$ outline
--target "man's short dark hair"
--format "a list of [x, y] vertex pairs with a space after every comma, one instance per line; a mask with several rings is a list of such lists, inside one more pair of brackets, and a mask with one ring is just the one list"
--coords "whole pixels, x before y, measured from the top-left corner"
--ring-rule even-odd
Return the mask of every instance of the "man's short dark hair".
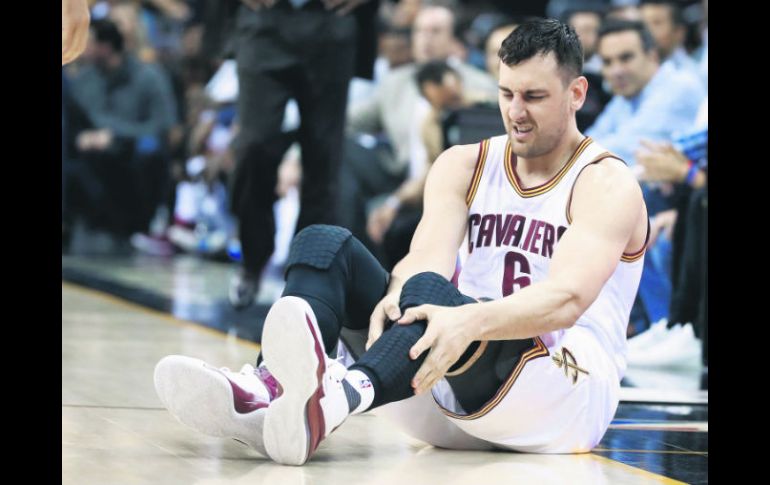
[[95, 41], [101, 43], [106, 43], [110, 45], [115, 52], [122, 52], [124, 47], [124, 41], [123, 36], [117, 27], [112, 21], [105, 19], [100, 19], [91, 23], [91, 27], [94, 34]]
[[508, 66], [513, 66], [528, 60], [537, 55], [545, 56], [552, 51], [555, 55], [559, 68], [566, 74], [565, 80], [570, 81], [576, 77], [581, 75], [583, 67], [583, 51], [577, 35], [572, 27], [555, 19], [542, 19], [538, 18], [520, 24], [503, 42], [498, 54], [502, 61]]
[[429, 82], [440, 85], [443, 84], [444, 77], [448, 72], [454, 75], [459, 79], [461, 78], [460, 74], [445, 61], [443, 60], [435, 60], [433, 61], [429, 61], [421, 65], [416, 72], [415, 78], [421, 93], [423, 93], [423, 87], [425, 83]]
[[611, 34], [629, 31], [635, 31], [640, 37], [644, 51], [648, 52], [656, 48], [656, 44], [652, 36], [645, 26], [643, 22], [639, 21], [633, 21], [617, 19], [609, 19], [601, 25], [598, 34], [597, 47], [604, 36]]

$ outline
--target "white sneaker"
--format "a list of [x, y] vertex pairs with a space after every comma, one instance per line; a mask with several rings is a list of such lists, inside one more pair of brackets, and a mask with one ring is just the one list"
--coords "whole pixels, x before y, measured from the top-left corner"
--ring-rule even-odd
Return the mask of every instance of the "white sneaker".
[[629, 351], [628, 358], [628, 366], [662, 367], [679, 368], [699, 367], [701, 363], [702, 344], [700, 340], [695, 337], [692, 324], [687, 323], [672, 331], [668, 337], [644, 349]]
[[316, 450], [321, 441], [339, 426], [349, 416], [349, 407], [342, 383], [347, 371], [343, 364], [327, 357], [321, 333], [314, 314], [309, 304], [301, 298], [288, 296], [279, 299], [271, 308], [265, 320], [262, 337], [263, 356], [265, 363], [282, 387], [283, 393], [272, 402], [266, 413], [264, 425], [264, 444], [268, 455], [276, 462], [289, 465], [303, 465]]
[[664, 318], [652, 324], [651, 324], [649, 328], [641, 333], [628, 339], [627, 344], [629, 350], [634, 349], [639, 349], [648, 347], [651, 344], [664, 338], [670, 330], [667, 328], [668, 320]]
[[263, 365], [256, 369], [247, 363], [238, 374], [226, 368], [216, 368], [198, 359], [177, 355], [171, 355], [161, 359], [155, 368], [154, 377], [155, 389], [162, 403], [176, 419], [185, 425], [207, 435], [218, 437], [231, 437], [250, 446], [262, 454], [267, 455], [264, 446], [262, 436], [265, 413], [270, 403], [281, 391], [280, 386]]

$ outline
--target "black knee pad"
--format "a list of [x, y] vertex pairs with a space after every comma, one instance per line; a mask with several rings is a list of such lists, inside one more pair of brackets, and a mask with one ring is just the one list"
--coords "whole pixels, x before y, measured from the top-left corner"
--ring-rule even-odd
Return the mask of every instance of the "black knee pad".
[[352, 235], [350, 231], [338, 226], [316, 224], [307, 227], [298, 233], [292, 242], [286, 265], [286, 272], [294, 265], [303, 264], [322, 270], [327, 270], [343, 245]]
[[437, 273], [433, 272], [423, 272], [415, 275], [408, 279], [404, 285], [401, 292], [399, 305], [402, 311], [408, 308], [424, 304], [428, 304], [444, 306], [458, 306], [469, 303], [475, 303], [474, 299], [464, 295], [455, 288], [450, 281]]

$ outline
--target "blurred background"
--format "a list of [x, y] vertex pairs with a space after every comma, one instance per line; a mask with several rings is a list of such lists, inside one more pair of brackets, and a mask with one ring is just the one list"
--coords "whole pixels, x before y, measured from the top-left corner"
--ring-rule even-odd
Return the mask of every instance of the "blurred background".
[[[510, 483], [511, 475], [533, 483], [681, 483], [708, 483], [708, 2], [701, 1], [583, 0], [510, 1], [343, 0], [85, 0], [91, 15], [87, 44], [79, 58], [62, 66], [62, 470], [64, 483], [324, 483], [362, 480], [378, 483], [457, 483], [471, 476], [486, 483]], [[623, 159], [637, 175], [650, 214], [650, 234], [639, 291], [628, 324], [628, 366], [621, 384], [620, 404], [604, 440], [588, 455], [572, 456], [448, 452], [413, 443], [374, 416], [364, 415], [330, 439], [357, 451], [335, 459], [331, 444], [306, 468], [272, 466], [238, 443], [205, 437], [179, 425], [161, 405], [151, 383], [154, 363], [167, 354], [183, 354], [235, 368], [256, 358], [264, 316], [283, 289], [283, 271], [291, 239], [299, 229], [318, 222], [350, 228], [388, 270], [405, 255], [421, 214], [423, 185], [432, 162], [446, 148], [505, 133], [497, 101], [498, 50], [505, 37], [529, 17], [556, 17], [574, 26], [583, 46], [588, 95], [576, 119], [580, 130]]]
[[346, 226], [390, 269], [405, 254], [421, 213], [422, 188], [429, 166], [443, 149], [504, 133], [497, 102], [497, 51], [504, 38], [529, 16], [556, 17], [572, 24], [583, 43], [589, 94], [578, 116], [579, 129], [624, 159], [637, 172], [650, 213], [651, 235], [638, 297], [628, 325], [629, 366], [623, 387], [678, 392], [708, 390], [707, 332], [708, 5], [707, 1], [561, 0], [523, 2], [497, 1], [345, 0], [336, 7], [337, 15], [329, 16], [318, 0], [111, 0], [90, 2], [91, 23], [87, 49], [77, 60], [62, 67], [62, 280], [102, 291], [258, 343], [264, 313], [281, 292], [283, 264], [294, 232], [318, 221]]

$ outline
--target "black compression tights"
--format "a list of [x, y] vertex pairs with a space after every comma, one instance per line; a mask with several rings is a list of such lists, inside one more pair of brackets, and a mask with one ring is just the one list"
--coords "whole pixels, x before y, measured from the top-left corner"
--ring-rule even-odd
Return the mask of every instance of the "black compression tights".
[[[307, 300], [315, 313], [327, 353], [335, 348], [343, 326], [352, 329], [367, 329], [373, 309], [386, 293], [389, 275], [362, 244], [343, 229], [330, 226], [310, 226], [295, 238], [289, 260], [283, 296], [296, 296]], [[408, 355], [409, 350], [424, 333], [427, 322], [419, 321], [409, 325], [391, 325], [351, 368], [361, 370], [371, 378], [375, 391], [373, 407], [414, 396], [410, 383], [428, 353], [424, 352], [418, 359], [412, 360]], [[475, 410], [495, 394], [505, 377], [494, 370], [496, 351], [489, 347], [484, 357], [471, 367], [475, 372], [447, 378], [460, 403], [468, 411]], [[461, 294], [449, 281], [435, 273], [420, 273], [409, 279], [404, 285], [400, 298], [400, 311], [423, 304], [453, 306], [474, 303], [474, 299]], [[461, 367], [479, 346], [475, 341], [449, 371]]]

